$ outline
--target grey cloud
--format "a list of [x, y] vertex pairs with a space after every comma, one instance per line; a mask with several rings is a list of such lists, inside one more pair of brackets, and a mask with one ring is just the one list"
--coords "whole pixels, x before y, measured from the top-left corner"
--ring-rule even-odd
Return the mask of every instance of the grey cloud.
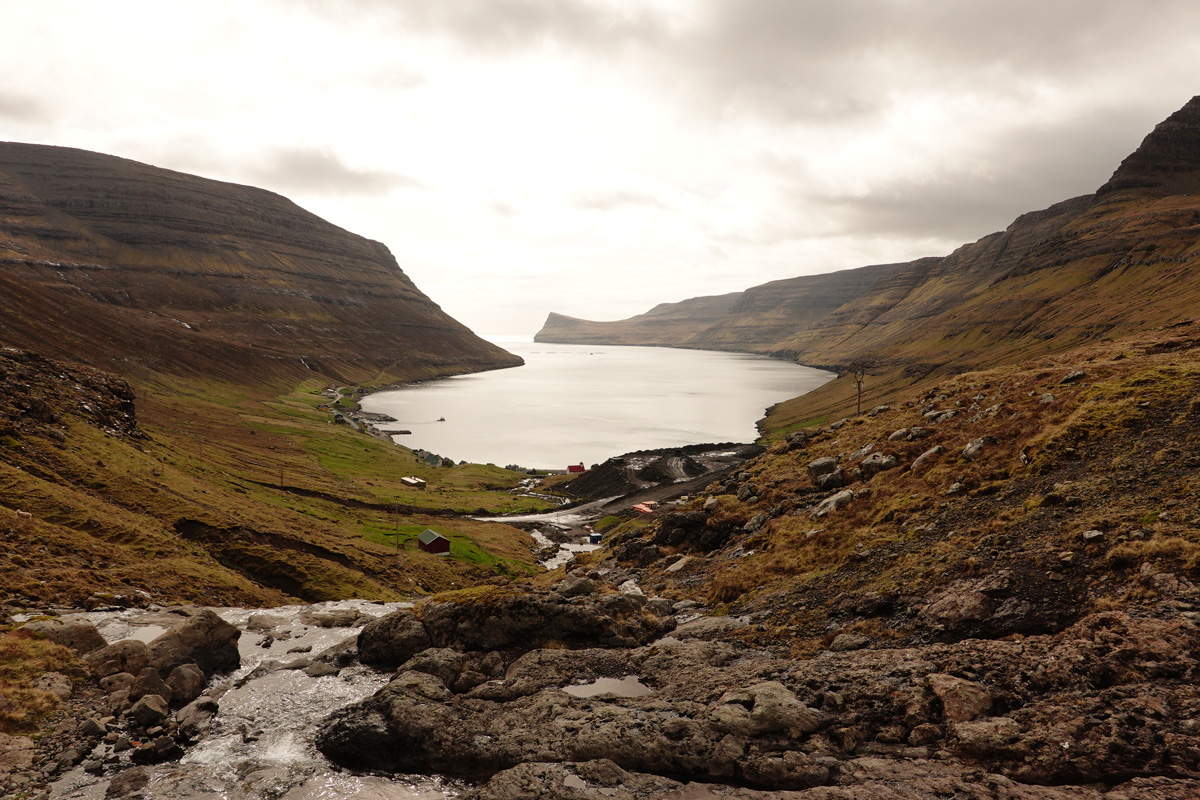
[[26, 95], [0, 90], [0, 119], [4, 119], [21, 122], [39, 122], [51, 117], [50, 107], [35, 98]]
[[348, 10], [371, 14], [382, 23], [417, 32], [445, 35], [472, 49], [495, 52], [518, 50], [540, 45], [560, 45], [570, 49], [608, 50], [631, 41], [651, 41], [662, 35], [661, 19], [631, 3], [631, 10], [623, 11], [580, 0], [456, 0], [437, 2], [422, 0], [307, 0], [308, 7], [325, 16], [341, 17]]
[[336, 194], [382, 194], [396, 188], [422, 188], [420, 182], [400, 174], [383, 170], [365, 171], [349, 167], [335, 153], [317, 148], [285, 148], [267, 154], [260, 164], [251, 167], [245, 172], [250, 179], [286, 191], [309, 191]]
[[[984, 162], [962, 170], [950, 169], [872, 189], [867, 195], [804, 196], [802, 203], [816, 201], [832, 214], [837, 234], [892, 235], [939, 238], [965, 242], [1004, 228], [1019, 215], [1097, 189], [1150, 130], [1154, 112], [1118, 114], [1110, 108], [1052, 129], [1024, 129], [989, 144]], [[802, 174], [793, 178], [796, 196], [804, 194]]]
[[1027, 97], [1048, 85], [1063, 86], [1122, 69], [1128, 62], [1180, 47], [1189, 49], [1198, 14], [1192, 2], [1165, 0], [1150, 14], [1142, 7], [1116, 0], [1014, 0], [1006, 2], [851, 0], [835, 3], [798, 3], [793, 0], [708, 0], [709, 16], [705, 25], [670, 43], [665, 66], [694, 90], [693, 101], [723, 112], [748, 112], [792, 121], [861, 120], [903, 101], [907, 88], [983, 96]]
[[576, 198], [573, 204], [576, 208], [586, 210], [607, 211], [625, 207], [638, 207], [667, 208], [662, 202], [648, 193], [628, 190], [616, 190], [604, 192], [598, 192], [582, 195]]
[[1193, 0], [1158, 0], [1151, 11], [1125, 0], [992, 0], [986, 3], [957, 0], [842, 0], [836, 4], [789, 0], [693, 0], [677, 17], [630, 2], [622, 8], [585, 0], [308, 0], [309, 7], [333, 19], [351, 12], [369, 15], [399, 31], [443, 36], [467, 48], [500, 56], [539, 47], [608, 59], [614, 69], [631, 69], [644, 81], [660, 81], [699, 112], [719, 116], [748, 113], [788, 121], [820, 122], [868, 119], [896, 103], [906, 87], [936, 87], [939, 91], [1023, 97], [1047, 82], [1060, 86], [1122, 69], [1125, 63], [1187, 48], [1198, 16]]

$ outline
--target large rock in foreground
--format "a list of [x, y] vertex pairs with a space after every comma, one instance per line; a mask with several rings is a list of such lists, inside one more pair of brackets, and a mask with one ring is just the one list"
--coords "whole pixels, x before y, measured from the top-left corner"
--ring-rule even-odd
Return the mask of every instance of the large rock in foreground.
[[[585, 796], [578, 782], [611, 789], [616, 768], [633, 774], [627, 796], [653, 796], [649, 790], [676, 791], [661, 779], [743, 787], [729, 797], [828, 787], [812, 798], [963, 796], [985, 798], [1184, 798], [1200, 784], [1200, 735], [1193, 721], [1200, 712], [1200, 632], [1189, 618], [1156, 619], [1111, 612], [1091, 615], [1058, 634], [904, 648], [824, 652], [807, 660], [783, 659], [723, 642], [662, 640], [636, 649], [532, 650], [511, 663], [504, 677], [455, 695], [435, 674], [444, 659], [429, 658], [429, 673], [410, 665], [373, 697], [330, 716], [316, 738], [317, 747], [333, 760], [356, 768], [494, 778], [477, 797]], [[567, 765], [611, 761], [581, 770]], [[1124, 793], [1097, 789], [1125, 783]]]
[[147, 667], [152, 667], [161, 675], [168, 675], [179, 666], [194, 664], [207, 676], [236, 670], [241, 664], [237, 643], [241, 631], [207, 608], [191, 613], [177, 625], [159, 636], [148, 645], [136, 640], [123, 640], [87, 653], [84, 660], [99, 679], [119, 673], [137, 674]]
[[453, 601], [430, 601], [414, 609], [399, 611], [368, 624], [358, 637], [359, 657], [364, 663], [395, 668], [427, 648], [454, 646], [467, 651], [527, 650], [545, 646], [575, 648], [590, 646], [635, 647], [662, 636], [674, 628], [674, 618], [657, 616], [644, 609], [644, 599], [623, 594], [590, 595], [570, 597], [554, 592], [519, 592], [500, 588]]

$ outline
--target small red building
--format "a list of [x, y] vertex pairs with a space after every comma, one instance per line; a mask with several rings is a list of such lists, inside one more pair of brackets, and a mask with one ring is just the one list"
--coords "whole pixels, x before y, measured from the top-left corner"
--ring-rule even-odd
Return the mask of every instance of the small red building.
[[427, 528], [423, 533], [418, 536], [418, 546], [421, 551], [437, 554], [449, 554], [450, 546], [450, 540], [441, 534]]
[[585, 467], [583, 463], [576, 465], [569, 465], [567, 468], [568, 473], [576, 474], [585, 472]]

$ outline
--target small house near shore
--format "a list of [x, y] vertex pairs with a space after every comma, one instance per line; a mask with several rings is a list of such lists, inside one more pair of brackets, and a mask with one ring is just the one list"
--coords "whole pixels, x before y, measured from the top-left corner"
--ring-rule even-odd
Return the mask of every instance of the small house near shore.
[[577, 465], [569, 465], [567, 468], [568, 473], [572, 474], [576, 474], [585, 472], [585, 467], [582, 462]]
[[427, 529], [417, 537], [419, 549], [426, 552], [443, 555], [448, 555], [450, 548], [450, 540], [441, 534], [429, 529]]
[[427, 482], [421, 478], [413, 476], [401, 477], [401, 482], [404, 486], [420, 490], [425, 490], [427, 487]]

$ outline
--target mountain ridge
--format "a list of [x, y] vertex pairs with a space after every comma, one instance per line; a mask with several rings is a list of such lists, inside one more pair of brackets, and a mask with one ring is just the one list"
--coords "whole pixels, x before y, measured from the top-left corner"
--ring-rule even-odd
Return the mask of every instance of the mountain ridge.
[[[721, 348], [761, 353], [841, 372], [853, 364], [866, 365], [873, 378], [873, 401], [882, 402], [921, 379], [1016, 361], [1107, 337], [1126, 335], [1184, 319], [1189, 308], [1200, 307], [1200, 276], [1189, 265], [1200, 250], [1200, 180], [1200, 98], [1193, 98], [1155, 128], [1096, 191], [1018, 216], [1007, 228], [958, 247], [949, 254], [893, 265], [871, 283], [813, 319], [786, 318], [794, 329], [768, 343], [753, 334], [739, 336], [736, 326], [716, 324], [707, 339]], [[835, 381], [809, 395], [779, 404], [763, 423], [768, 430], [794, 425], [827, 413], [844, 414], [858, 403], [845, 382]], [[763, 306], [759, 318], [779, 314], [790, 297], [777, 296], [775, 307]], [[742, 292], [770, 298], [772, 283]]]
[[517, 365], [520, 359], [481, 339], [447, 315], [410, 280], [384, 245], [341, 229], [279, 195], [258, 188], [211, 180], [88, 151], [22, 143], [0, 144], [0, 341], [138, 377], [164, 372], [223, 377], [234, 381], [272, 376], [301, 381], [315, 372], [335, 381], [355, 382], [385, 374], [398, 381]]

